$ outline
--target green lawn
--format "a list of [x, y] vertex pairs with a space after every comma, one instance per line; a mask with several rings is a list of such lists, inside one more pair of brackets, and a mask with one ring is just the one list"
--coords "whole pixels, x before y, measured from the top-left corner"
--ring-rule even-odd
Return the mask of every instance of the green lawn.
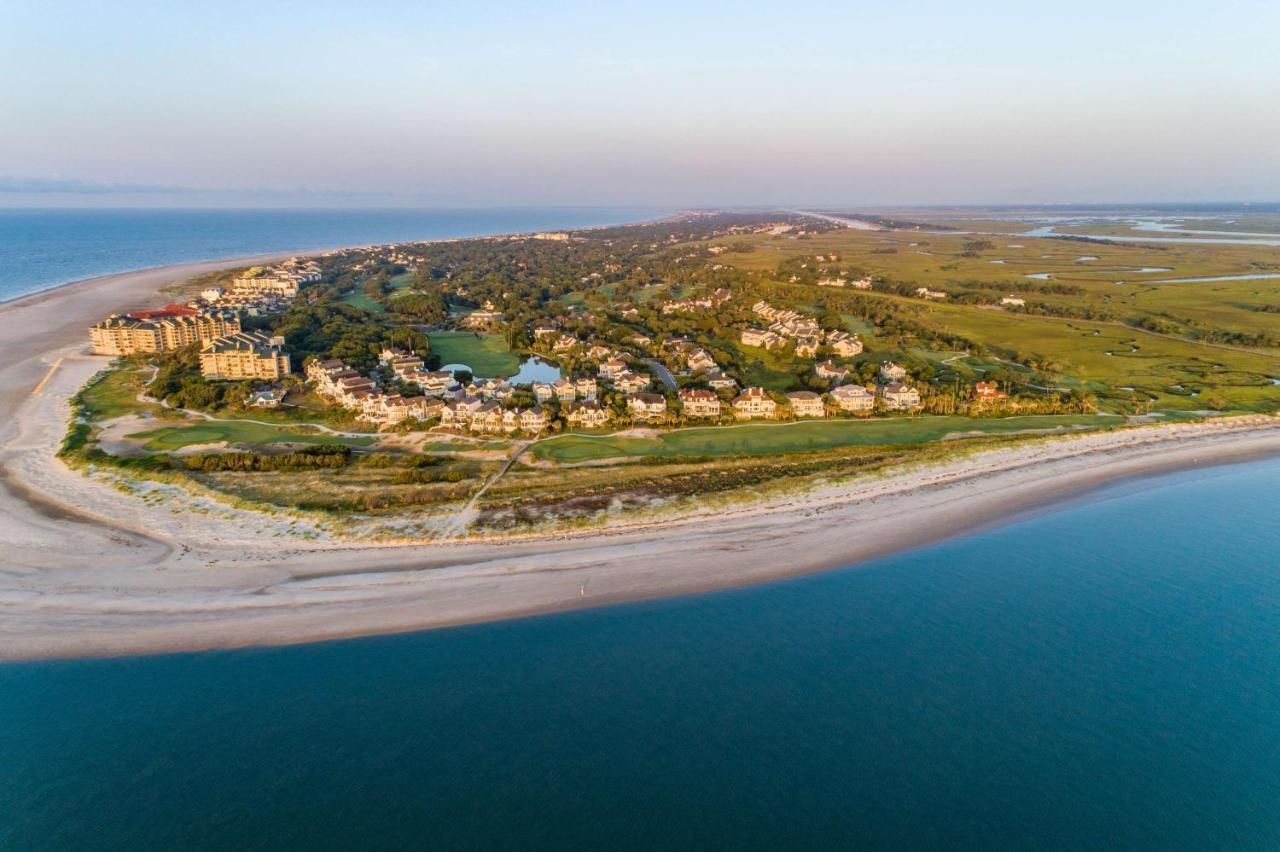
[[315, 444], [340, 443], [350, 446], [367, 446], [373, 443], [373, 438], [355, 438], [341, 437], [315, 432], [305, 432], [254, 423], [223, 421], [205, 421], [189, 426], [165, 427], [158, 429], [131, 434], [129, 438], [146, 440], [145, 449], [162, 452], [176, 450], [190, 445], [220, 442], [247, 444], [299, 443]]
[[163, 411], [160, 406], [138, 401], [138, 395], [144, 390], [143, 380], [149, 376], [137, 368], [127, 367], [120, 370], [111, 370], [88, 384], [80, 391], [79, 400], [84, 412], [90, 420], [101, 421], [145, 411], [156, 413]]
[[804, 421], [792, 424], [753, 424], [736, 427], [717, 427], [684, 429], [662, 434], [652, 439], [605, 436], [598, 438], [574, 434], [547, 440], [535, 445], [531, 451], [536, 458], [560, 462], [574, 462], [625, 456], [650, 456], [671, 457], [688, 456], [767, 455], [830, 449], [843, 446], [916, 444], [936, 440], [953, 433], [970, 432], [997, 434], [1036, 429], [1050, 429], [1061, 426], [1109, 426], [1123, 423], [1122, 417], [1103, 415], [1048, 415], [1001, 418], [974, 418], [937, 416], [859, 420]]
[[436, 332], [428, 335], [432, 353], [439, 356], [442, 364], [467, 364], [477, 377], [508, 377], [519, 371], [520, 359], [510, 350], [503, 335], [494, 333], [482, 334], [467, 332]]
[[[345, 303], [372, 313], [385, 313], [386, 309], [382, 304], [371, 299], [366, 295], [362, 287], [358, 287], [341, 300]], [[412, 273], [403, 273], [388, 280], [393, 292], [390, 295], [391, 299], [412, 282], [413, 277]]]

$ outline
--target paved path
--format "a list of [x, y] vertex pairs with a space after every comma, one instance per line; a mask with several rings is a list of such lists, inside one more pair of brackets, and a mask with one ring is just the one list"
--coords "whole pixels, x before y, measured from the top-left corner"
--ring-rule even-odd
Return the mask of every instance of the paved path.
[[649, 365], [662, 383], [669, 389], [673, 391], [677, 390], [678, 386], [673, 375], [667, 367], [655, 359], [646, 359], [645, 363]]

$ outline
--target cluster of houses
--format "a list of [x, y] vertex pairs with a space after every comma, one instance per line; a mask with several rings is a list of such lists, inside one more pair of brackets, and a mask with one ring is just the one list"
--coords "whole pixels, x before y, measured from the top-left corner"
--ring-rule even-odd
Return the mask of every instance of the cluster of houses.
[[868, 290], [872, 288], [872, 280], [868, 275], [851, 281], [843, 277], [824, 277], [817, 280], [817, 285], [825, 287], [835, 287], [842, 288], [847, 287], [860, 290]]
[[282, 311], [288, 308], [302, 285], [320, 280], [322, 271], [315, 260], [296, 258], [268, 267], [254, 267], [232, 281], [229, 289], [210, 287], [201, 291], [200, 298], [204, 303], [226, 309], [234, 309], [250, 315], [260, 315]]
[[306, 376], [320, 395], [351, 411], [359, 418], [384, 427], [410, 420], [439, 420], [441, 425], [481, 433], [511, 433], [522, 431], [536, 434], [547, 427], [550, 415], [539, 405], [524, 409], [505, 407], [500, 403], [515, 393], [510, 384], [500, 379], [489, 379], [463, 387], [449, 373], [423, 370], [423, 360], [411, 351], [388, 347], [379, 354], [383, 367], [403, 381], [416, 383], [425, 392], [423, 396], [408, 397], [381, 389], [373, 378], [363, 375], [338, 359], [312, 361], [307, 365]]
[[848, 358], [863, 352], [863, 344], [858, 336], [842, 330], [823, 331], [817, 321], [794, 310], [776, 308], [761, 300], [752, 306], [752, 312], [772, 322], [767, 329], [749, 328], [742, 330], [740, 340], [743, 345], [769, 349], [781, 347], [789, 341], [794, 341], [795, 353], [798, 357], [814, 357], [824, 343], [837, 355]]
[[393, 425], [410, 419], [427, 420], [440, 417], [445, 404], [441, 398], [426, 396], [406, 398], [397, 393], [389, 393], [379, 389], [374, 379], [361, 374], [339, 359], [309, 361], [305, 370], [306, 379], [313, 384], [318, 394], [353, 413], [358, 418], [380, 425]]
[[731, 291], [726, 288], [718, 288], [709, 296], [665, 301], [660, 306], [661, 314], [668, 315], [678, 313], [690, 313], [711, 310], [729, 300], [732, 296]]

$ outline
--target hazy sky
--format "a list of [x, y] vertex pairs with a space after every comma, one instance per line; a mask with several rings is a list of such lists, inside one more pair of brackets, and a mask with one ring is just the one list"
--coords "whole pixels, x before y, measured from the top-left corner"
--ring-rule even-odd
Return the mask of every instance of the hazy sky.
[[1280, 200], [1280, 0], [1003, 2], [633, 2], [451, 3], [329, 2], [92, 2], [0, 0], [0, 203], [239, 204], [869, 204], [1118, 201]]

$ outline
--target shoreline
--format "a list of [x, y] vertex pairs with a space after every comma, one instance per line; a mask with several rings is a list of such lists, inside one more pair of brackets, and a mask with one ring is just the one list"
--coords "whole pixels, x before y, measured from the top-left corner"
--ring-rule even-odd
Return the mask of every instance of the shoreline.
[[99, 316], [193, 274], [255, 262], [253, 257], [170, 266], [90, 279], [0, 304], [0, 335], [10, 342], [11, 360], [0, 369], [0, 400], [15, 414], [0, 426], [0, 546], [9, 557], [0, 570], [0, 660], [101, 657], [301, 643], [420, 630], [712, 591], [850, 566], [1053, 511], [1115, 484], [1184, 470], [1280, 456], [1280, 418], [1259, 415], [1201, 423], [1174, 423], [1042, 438], [927, 464], [912, 463], [885, 473], [677, 518], [637, 519], [609, 528], [430, 544], [302, 540], [252, 529], [262, 520], [240, 509], [200, 507], [199, 513], [148, 503], [70, 470], [52, 456], [66, 429], [67, 398], [107, 360], [84, 355], [84, 329]]

